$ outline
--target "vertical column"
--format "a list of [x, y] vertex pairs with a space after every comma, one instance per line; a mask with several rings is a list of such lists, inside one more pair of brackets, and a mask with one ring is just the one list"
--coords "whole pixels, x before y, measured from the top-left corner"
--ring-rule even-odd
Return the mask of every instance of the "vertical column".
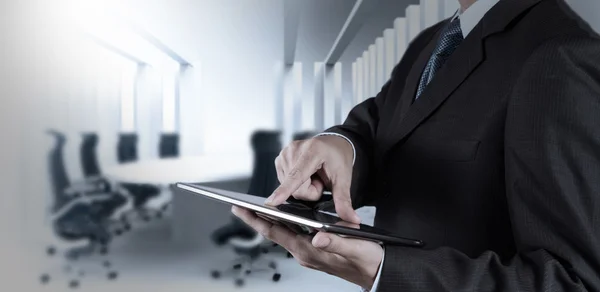
[[314, 86], [315, 78], [314, 63], [310, 62], [302, 63], [303, 78], [302, 81], [303, 85], [302, 106], [302, 130], [309, 130], [311, 131], [315, 129], [315, 94]]
[[[140, 67], [139, 83], [137, 89], [138, 98], [136, 102], [137, 111], [136, 120], [138, 124], [137, 131], [139, 135], [138, 150], [138, 159], [150, 159], [158, 157], [158, 151], [159, 136], [163, 128], [162, 118], [163, 112], [162, 78], [159, 71], [152, 67]], [[198, 96], [195, 95], [187, 101], [198, 102]], [[202, 100], [200, 99], [199, 107], [195, 110], [202, 110]], [[204, 131], [198, 131], [193, 134], [201, 136]], [[202, 123], [193, 126], [197, 129], [202, 127]], [[110, 144], [111, 152], [114, 152], [114, 146]], [[183, 110], [188, 111], [184, 104]]]
[[342, 64], [341, 71], [341, 89], [342, 87], [341, 96], [341, 106], [339, 111], [340, 115], [339, 124], [343, 123], [346, 119], [350, 110], [351, 110], [354, 104], [354, 93], [355, 89], [354, 76], [355, 71], [353, 67], [355, 68], [355, 62], [352, 64], [348, 64], [348, 67]]
[[275, 82], [274, 86], [275, 108], [275, 124], [277, 129], [282, 130], [284, 129], [284, 106], [285, 84], [285, 73], [284, 66], [282, 62], [277, 62], [274, 66], [273, 71]]
[[[99, 136], [102, 137], [98, 146], [98, 155], [102, 168], [109, 167], [117, 163], [116, 151], [117, 137], [120, 130], [120, 96], [119, 89], [120, 79], [115, 72], [120, 72], [119, 66], [113, 60], [111, 63], [111, 58], [102, 58], [108, 65], [106, 73], [100, 81], [98, 94], [103, 98], [98, 98], [96, 108], [99, 125], [98, 132]], [[159, 95], [156, 99], [157, 106], [152, 108], [152, 114], [159, 116], [160, 114]], [[155, 129], [159, 129], [159, 119], [154, 120]], [[156, 83], [160, 83], [158, 77]]]
[[317, 62], [314, 67], [315, 77], [315, 107], [314, 105], [315, 111], [315, 128], [318, 132], [324, 130], [324, 114], [325, 88], [325, 70], [323, 62]]
[[324, 69], [324, 88], [325, 90], [323, 106], [323, 124], [322, 129], [326, 129], [334, 125], [335, 121], [335, 105], [336, 101], [335, 86], [335, 74], [334, 65], [323, 65]]
[[343, 95], [342, 90], [343, 90], [342, 86], [343, 82], [342, 83], [343, 73], [343, 66], [341, 62], [337, 62], [333, 68], [333, 85], [334, 111], [333, 122], [331, 126], [338, 125], [342, 123], [342, 97]]
[[408, 32], [407, 27], [407, 23], [406, 18], [397, 18], [394, 22], [394, 26], [395, 44], [396, 44], [395, 51], [396, 49], [395, 58], [395, 62], [398, 63], [400, 62], [405, 52], [408, 45], [407, 34]]
[[458, 1], [452, 0], [440, 0], [443, 7], [443, 17], [446, 18], [452, 17], [460, 8]]
[[283, 103], [281, 109], [282, 114], [281, 119], [284, 125], [280, 128], [282, 132], [282, 142], [285, 144], [289, 143], [293, 134], [303, 129], [303, 110], [304, 106], [303, 81], [304, 68], [303, 64], [299, 62], [295, 62], [294, 64], [283, 66], [284, 76], [284, 86]]
[[[424, 29], [432, 26], [439, 22], [443, 17], [443, 10], [441, 9], [440, 0], [420, 0], [421, 14], [421, 25], [422, 29]], [[459, 1], [454, 1], [457, 2]]]
[[354, 106], [355, 105], [357, 100], [358, 100], [358, 71], [357, 67], [358, 59], [356, 61], [352, 63], [352, 81], [351, 79], [352, 85], [352, 100], [350, 106]]
[[297, 132], [302, 129], [302, 117], [303, 83], [303, 64], [299, 62], [295, 62], [293, 66], [292, 73], [293, 99], [293, 115], [292, 134]]
[[369, 46], [368, 54], [369, 52], [369, 89], [370, 89], [369, 93], [369, 97], [371, 97], [375, 96], [378, 90], [376, 85], [377, 79], [377, 53], [376, 46], [373, 44]]
[[409, 5], [406, 10], [407, 28], [407, 38], [409, 43], [413, 41], [418, 35], [422, 31], [421, 22], [420, 18], [421, 18], [420, 5]]
[[76, 111], [77, 115], [77, 120], [80, 121], [80, 130], [83, 132], [93, 132], [96, 130], [97, 122], [94, 109], [95, 104], [98, 97], [96, 94], [97, 88], [97, 79], [99, 78], [98, 74], [91, 66], [84, 64], [82, 70], [84, 71], [83, 74], [86, 78], [85, 88], [83, 88], [84, 92], [81, 101], [82, 105], [79, 111]]
[[383, 36], [376, 39], [375, 47], [376, 45], [376, 55], [377, 59], [376, 66], [376, 90], [375, 94], [378, 93], [385, 82], [386, 75], [385, 73], [386, 69], [385, 60], [385, 46]]
[[135, 95], [136, 91], [135, 86], [137, 75], [138, 74], [136, 65], [127, 63], [123, 65], [122, 77], [121, 81], [120, 104], [120, 131], [123, 133], [128, 133], [135, 132]]
[[285, 83], [283, 103], [283, 119], [282, 142], [286, 145], [291, 140], [291, 136], [294, 130], [295, 124], [295, 110], [296, 90], [294, 74], [294, 64], [284, 64], [284, 83]]
[[396, 51], [396, 47], [394, 35], [394, 29], [386, 29], [384, 32], [384, 45], [385, 49], [384, 72], [384, 80], [382, 85], [390, 79], [392, 71], [395, 66], [396, 62], [396, 56], [395, 58]]
[[162, 129], [161, 133], [175, 133], [178, 129], [178, 111], [177, 113], [179, 79], [180, 69], [180, 65], [173, 62], [166, 66], [162, 70]]
[[[198, 113], [202, 106], [202, 100], [205, 96], [202, 92], [202, 65], [198, 62], [194, 62], [194, 67], [186, 67], [181, 75], [180, 90], [180, 94], [179, 98], [180, 104], [180, 149], [181, 156], [197, 156], [203, 154], [203, 144], [204, 128], [206, 124], [203, 120], [202, 115]], [[141, 142], [142, 137], [139, 138]]]
[[365, 73], [364, 66], [364, 62], [362, 57], [359, 57], [356, 62], [356, 89], [355, 96], [354, 105], [361, 103], [364, 99], [365, 97], [364, 93], [365, 93], [364, 85], [365, 87], [364, 80], [364, 71]]
[[370, 56], [368, 51], [364, 51], [362, 59], [363, 59], [363, 89], [362, 100], [365, 100], [371, 97], [370, 76]]

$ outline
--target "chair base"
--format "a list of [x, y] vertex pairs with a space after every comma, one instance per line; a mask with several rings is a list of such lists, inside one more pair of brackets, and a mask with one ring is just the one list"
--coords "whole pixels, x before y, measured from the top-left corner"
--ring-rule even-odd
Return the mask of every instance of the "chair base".
[[214, 270], [210, 273], [213, 279], [218, 279], [224, 276], [231, 276], [234, 280], [235, 286], [243, 286], [245, 283], [245, 279], [254, 274], [261, 273], [271, 273], [271, 281], [278, 282], [281, 278], [281, 274], [278, 272], [277, 265], [274, 261], [270, 261], [263, 259], [244, 256], [234, 261], [229, 268], [222, 271]]
[[[104, 274], [107, 281], [115, 281], [119, 276], [118, 271], [114, 269], [113, 263], [109, 259], [108, 250], [108, 246], [89, 240], [87, 245], [81, 245], [75, 246], [71, 243], [47, 246], [46, 253], [51, 259], [60, 261], [61, 269], [41, 274], [39, 280], [41, 285], [46, 285], [58, 279], [67, 280], [65, 286], [72, 289], [79, 288], [88, 276], [92, 274]], [[90, 261], [83, 260], [84, 257], [91, 257], [99, 253], [103, 257]], [[98, 263], [93, 262], [98, 261]]]

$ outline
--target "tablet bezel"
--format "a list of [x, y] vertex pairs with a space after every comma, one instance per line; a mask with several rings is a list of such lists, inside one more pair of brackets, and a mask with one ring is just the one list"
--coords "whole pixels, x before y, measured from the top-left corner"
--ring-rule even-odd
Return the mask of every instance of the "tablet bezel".
[[[274, 207], [264, 206], [234, 198], [203, 189], [202, 186], [186, 183], [176, 183], [175, 187], [192, 193], [196, 195], [204, 196], [212, 199], [245, 208], [258, 213], [258, 215], [262, 214], [274, 217], [273, 220], [277, 220], [286, 221], [290, 223], [308, 227], [318, 231], [322, 231], [334, 233], [346, 237], [352, 237], [364, 240], [372, 241], [381, 244], [385, 244], [400, 245], [414, 247], [421, 247], [426, 246], [424, 242], [420, 240], [401, 237], [392, 235], [370, 232], [359, 229], [355, 229], [331, 224], [326, 224], [295, 215], [279, 210]], [[365, 225], [366, 227], [373, 228], [373, 227]]]
[[217, 194], [213, 192], [201, 189], [201, 187], [192, 184], [182, 183], [177, 183], [176, 187], [187, 191], [209, 197], [221, 201], [255, 211], [287, 220], [297, 224], [302, 224], [315, 229], [320, 230], [324, 230], [324, 224], [280, 211], [270, 207], [258, 205], [240, 200], [223, 195]]

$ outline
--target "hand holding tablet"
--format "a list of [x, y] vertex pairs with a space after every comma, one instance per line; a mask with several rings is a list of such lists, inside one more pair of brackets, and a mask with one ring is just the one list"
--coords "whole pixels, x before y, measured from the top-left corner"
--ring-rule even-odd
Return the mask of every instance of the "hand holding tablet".
[[298, 204], [282, 204], [276, 207], [263, 205], [263, 198], [246, 194], [239, 193], [189, 184], [179, 183], [175, 186], [192, 194], [205, 197], [249, 210], [255, 213], [260, 217], [269, 221], [274, 221], [282, 224], [297, 233], [302, 234], [312, 235], [319, 231], [337, 234], [343, 237], [351, 237], [363, 239], [376, 242], [381, 244], [411, 246], [412, 247], [421, 247], [425, 245], [422, 241], [415, 239], [410, 239], [391, 234], [367, 225], [346, 222], [335, 216]]

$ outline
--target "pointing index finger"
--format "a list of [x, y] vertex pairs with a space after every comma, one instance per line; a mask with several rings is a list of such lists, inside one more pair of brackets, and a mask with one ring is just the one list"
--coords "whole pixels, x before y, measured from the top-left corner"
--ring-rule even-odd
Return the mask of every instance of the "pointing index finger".
[[319, 159], [311, 155], [307, 155], [305, 151], [300, 157], [292, 169], [286, 174], [283, 182], [282, 183], [265, 202], [265, 204], [275, 206], [279, 205], [286, 201], [294, 192], [298, 190], [303, 183], [309, 179], [316, 172], [320, 165]]

